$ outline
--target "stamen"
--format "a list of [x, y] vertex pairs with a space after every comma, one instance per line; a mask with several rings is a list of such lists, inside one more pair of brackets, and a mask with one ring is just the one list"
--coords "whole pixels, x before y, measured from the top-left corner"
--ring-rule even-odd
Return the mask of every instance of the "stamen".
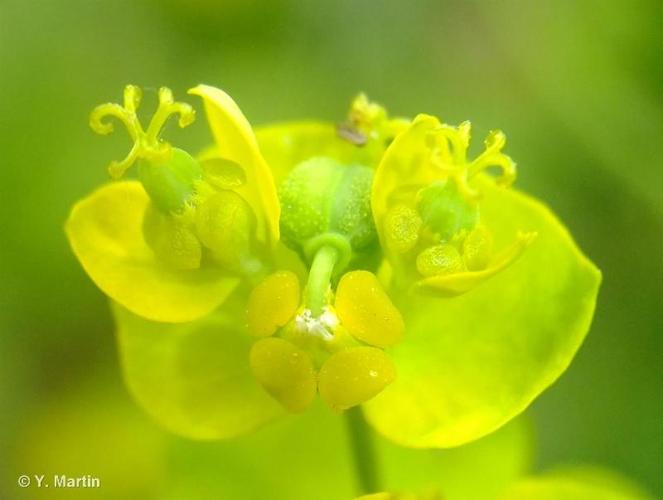
[[195, 117], [195, 112], [189, 104], [174, 102], [172, 92], [166, 87], [159, 88], [159, 105], [146, 131], [142, 127], [136, 113], [142, 99], [142, 92], [139, 87], [132, 85], [127, 85], [124, 90], [123, 106], [113, 103], [109, 103], [98, 106], [90, 113], [90, 126], [92, 130], [101, 135], [106, 135], [114, 131], [113, 123], [103, 120], [108, 117], [115, 118], [124, 124], [134, 144], [125, 158], [120, 161], [112, 161], [107, 168], [112, 178], [120, 178], [137, 160], [142, 158], [157, 163], [165, 161], [171, 156], [172, 149], [170, 144], [161, 140], [159, 134], [170, 116], [174, 114], [179, 114], [178, 124], [182, 129], [192, 123]]

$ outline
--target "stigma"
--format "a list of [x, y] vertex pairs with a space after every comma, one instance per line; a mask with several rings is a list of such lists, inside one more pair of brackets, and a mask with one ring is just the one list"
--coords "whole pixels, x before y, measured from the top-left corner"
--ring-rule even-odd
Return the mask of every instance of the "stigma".
[[195, 118], [195, 112], [189, 104], [174, 101], [172, 91], [166, 87], [161, 87], [158, 92], [159, 105], [146, 129], [142, 127], [137, 115], [137, 111], [142, 101], [142, 90], [134, 85], [127, 85], [124, 90], [123, 105], [108, 103], [97, 106], [91, 113], [89, 122], [92, 130], [101, 135], [107, 135], [114, 130], [113, 124], [105, 120], [111, 116], [123, 124], [134, 143], [124, 160], [111, 162], [108, 167], [109, 174], [115, 179], [120, 178], [138, 159], [144, 159], [157, 163], [162, 163], [169, 160], [172, 155], [172, 146], [160, 138], [160, 134], [168, 119], [173, 115], [179, 115], [178, 123], [181, 129], [191, 124]]

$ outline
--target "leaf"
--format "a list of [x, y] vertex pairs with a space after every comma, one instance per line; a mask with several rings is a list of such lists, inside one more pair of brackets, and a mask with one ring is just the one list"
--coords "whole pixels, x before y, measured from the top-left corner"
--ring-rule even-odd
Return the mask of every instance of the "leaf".
[[244, 197], [255, 210], [258, 221], [258, 232], [262, 241], [274, 245], [279, 237], [279, 220], [280, 208], [275, 185], [271, 170], [259, 150], [256, 138], [250, 124], [233, 99], [220, 89], [205, 85], [200, 85], [189, 90], [189, 94], [198, 95], [203, 99], [210, 126], [216, 142], [217, 152], [221, 159], [232, 162], [240, 166], [244, 171], [246, 182], [232, 189]]
[[124, 181], [107, 184], [80, 201], [73, 207], [65, 226], [66, 233], [73, 251], [89, 276], [104, 293], [134, 313], [152, 320], [168, 322], [185, 322], [204, 316], [223, 303], [238, 283], [237, 278], [229, 276], [218, 269], [207, 268], [177, 271], [156, 260], [154, 254], [145, 241], [142, 228], [143, 218], [149, 199], [140, 183], [136, 181]]
[[115, 303], [112, 308], [117, 325], [117, 334], [122, 368], [127, 385], [138, 402], [150, 415], [172, 432], [194, 439], [220, 439], [248, 433], [282, 413], [280, 406], [256, 382], [249, 368], [249, 350], [254, 340], [247, 333], [239, 313], [243, 307], [234, 303], [227, 309], [235, 311], [231, 314], [214, 314], [194, 322], [183, 324], [170, 324], [150, 322], [133, 314]]
[[482, 195], [482, 218], [493, 231], [498, 249], [505, 246], [519, 230], [538, 231], [538, 237], [517, 262], [467, 294], [451, 299], [429, 298], [414, 294], [400, 299], [400, 309], [407, 323], [404, 340], [390, 351], [397, 368], [397, 380], [366, 406], [367, 417], [380, 433], [401, 444], [414, 447], [449, 447], [461, 445], [490, 433], [521, 412], [565, 371], [588, 331], [594, 311], [601, 275], [594, 265], [582, 254], [565, 228], [547, 208], [536, 200], [516, 191], [499, 188], [486, 176], [476, 179]]

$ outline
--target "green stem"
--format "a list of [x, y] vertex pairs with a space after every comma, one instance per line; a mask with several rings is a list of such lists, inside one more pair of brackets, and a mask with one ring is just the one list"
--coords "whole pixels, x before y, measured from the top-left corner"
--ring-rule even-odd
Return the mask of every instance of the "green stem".
[[380, 491], [376, 458], [376, 454], [372, 431], [365, 419], [360, 406], [356, 406], [346, 411], [345, 413], [347, 429], [350, 440], [351, 451], [352, 451], [359, 489], [359, 494], [365, 494], [376, 493]]
[[328, 246], [322, 246], [316, 253], [310, 269], [306, 290], [306, 302], [308, 309], [310, 309], [314, 317], [321, 315], [326, 302], [326, 296], [329, 286], [333, 270], [339, 256], [338, 252], [334, 247]]

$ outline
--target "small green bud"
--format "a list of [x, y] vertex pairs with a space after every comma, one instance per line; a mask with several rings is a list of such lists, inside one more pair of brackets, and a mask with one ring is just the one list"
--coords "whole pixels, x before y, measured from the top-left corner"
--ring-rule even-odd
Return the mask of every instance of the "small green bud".
[[304, 254], [310, 261], [321, 246], [334, 246], [341, 254], [339, 267], [344, 267], [353, 255], [360, 254], [368, 251], [373, 247], [377, 237], [370, 206], [370, 201], [373, 172], [370, 168], [359, 165], [345, 165], [329, 158], [320, 157], [310, 159], [297, 165], [282, 183], [279, 192], [282, 210], [280, 224], [282, 237], [286, 245]]
[[195, 215], [195, 225], [197, 233], [204, 246], [211, 250], [214, 256], [222, 265], [233, 268], [241, 264], [249, 257], [256, 227], [256, 218], [249, 204], [238, 194], [229, 190], [221, 190], [209, 196], [197, 205]]
[[479, 209], [477, 203], [468, 199], [459, 191], [455, 182], [445, 181], [436, 181], [418, 193], [417, 207], [425, 225], [439, 235], [441, 241], [448, 241], [463, 230], [470, 231], [477, 225], [479, 218]]
[[202, 170], [198, 162], [186, 152], [177, 148], [172, 148], [172, 156], [163, 163], [141, 160], [138, 166], [138, 176], [151, 199], [160, 210], [166, 213], [182, 211], [185, 203], [190, 200], [195, 191], [195, 183], [202, 178]]

